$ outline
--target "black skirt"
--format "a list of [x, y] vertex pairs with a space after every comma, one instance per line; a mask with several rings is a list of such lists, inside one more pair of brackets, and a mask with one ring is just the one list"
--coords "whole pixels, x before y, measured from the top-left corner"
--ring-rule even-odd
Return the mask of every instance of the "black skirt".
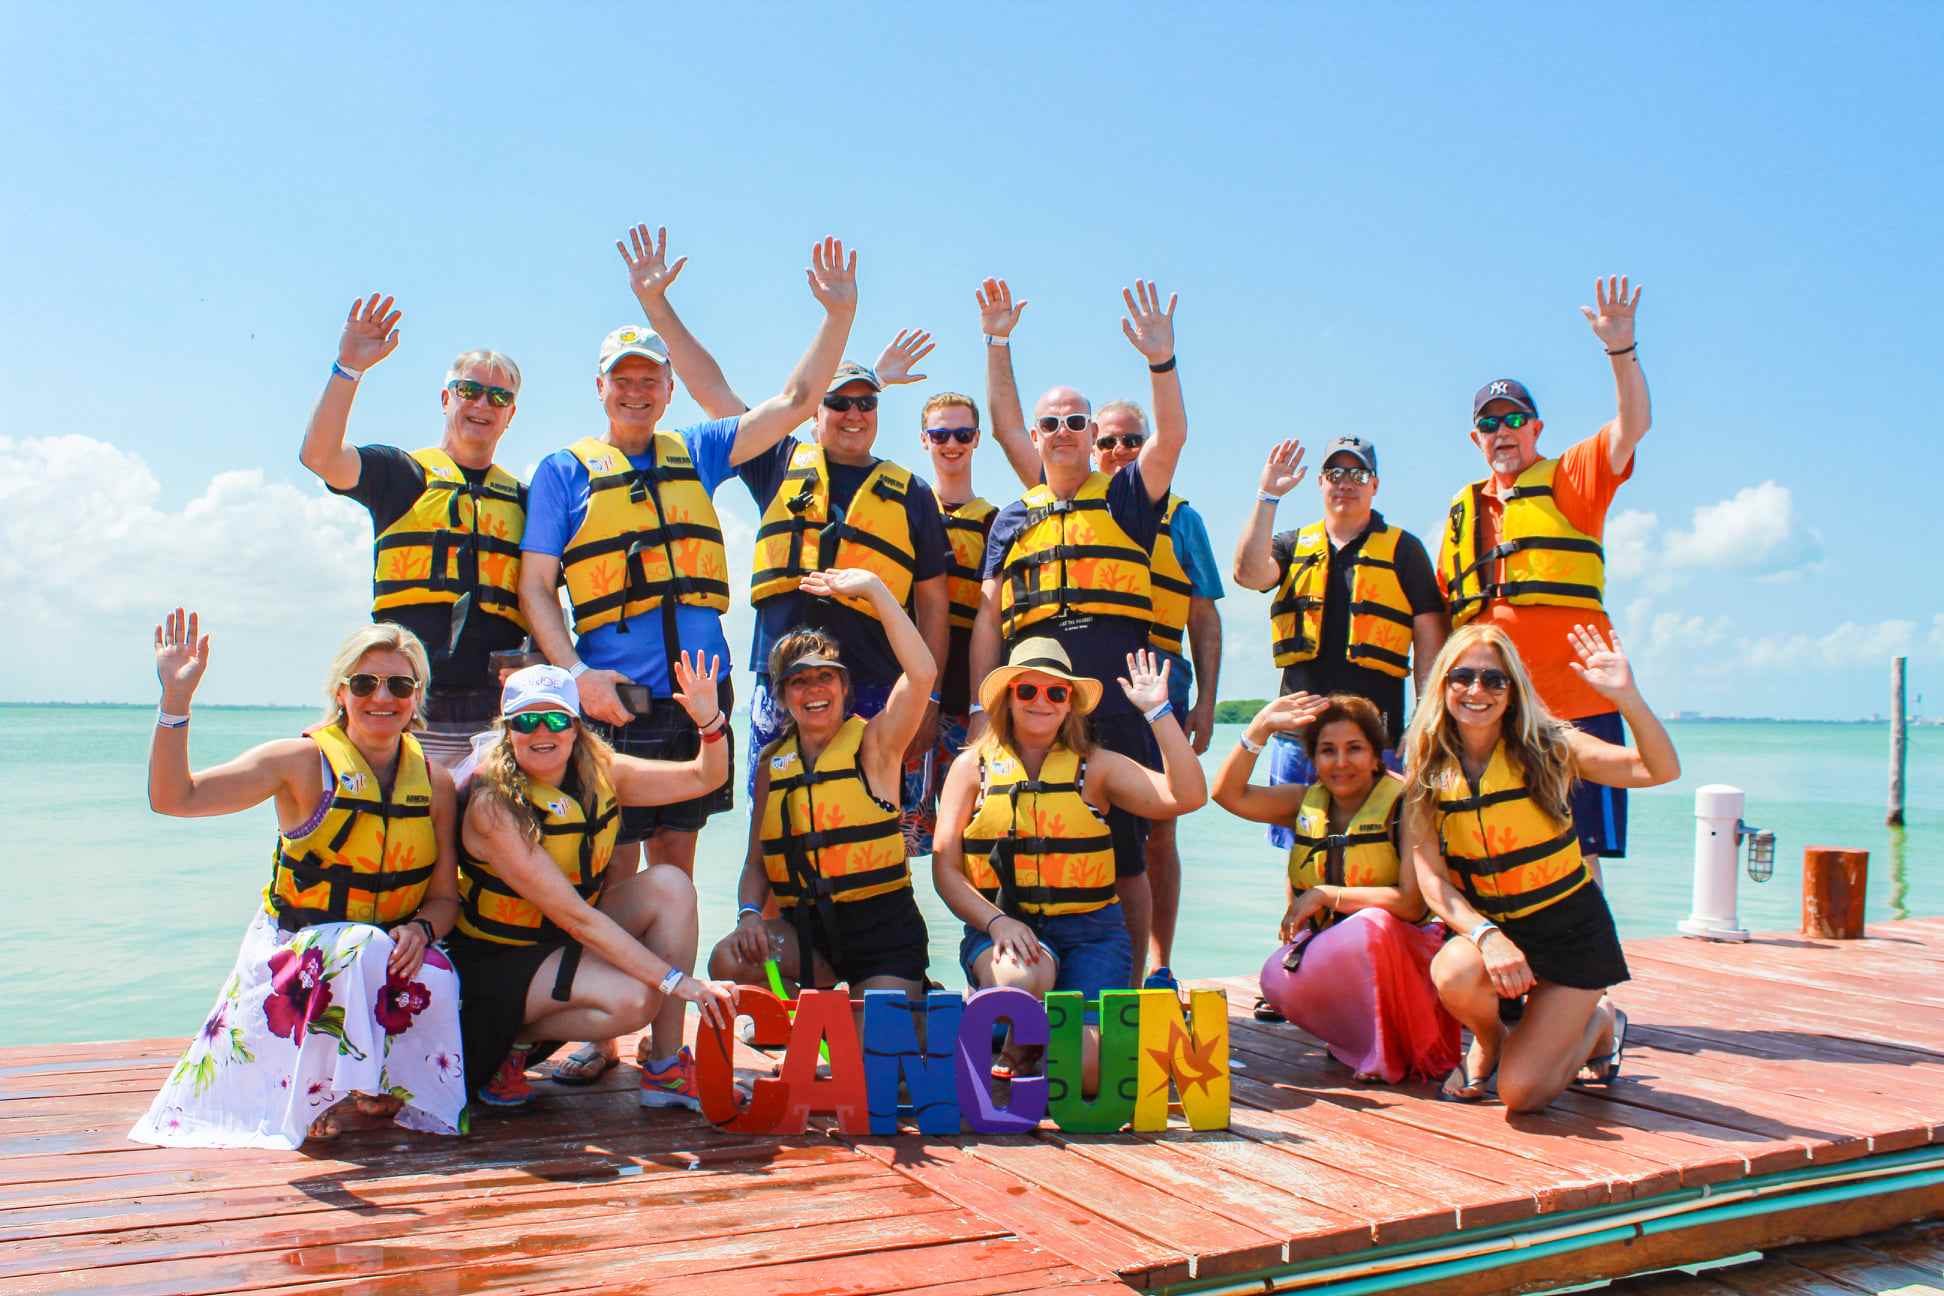
[[531, 945], [512, 945], [476, 940], [455, 932], [445, 944], [460, 979], [460, 1024], [469, 1098], [490, 1082], [524, 1025], [526, 1000], [539, 965], [558, 948], [565, 950], [552, 992], [556, 1001], [567, 1002], [583, 948], [577, 941], [563, 937]]
[[1537, 980], [1580, 989], [1599, 990], [1631, 979], [1624, 954], [1605, 895], [1597, 883], [1589, 883], [1568, 896], [1531, 914], [1501, 921], [1499, 927], [1522, 952]]

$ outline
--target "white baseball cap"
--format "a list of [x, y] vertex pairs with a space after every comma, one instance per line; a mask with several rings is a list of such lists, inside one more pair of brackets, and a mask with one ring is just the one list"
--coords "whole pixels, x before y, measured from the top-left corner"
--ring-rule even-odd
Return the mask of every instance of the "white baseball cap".
[[523, 668], [508, 676], [502, 690], [501, 715], [511, 715], [544, 702], [577, 715], [581, 712], [576, 681], [568, 671], [554, 665], [536, 665]]
[[607, 374], [620, 359], [630, 355], [641, 356], [661, 365], [668, 365], [670, 360], [667, 344], [656, 333], [643, 325], [624, 325], [613, 330], [604, 339], [599, 353], [598, 372], [603, 375]]

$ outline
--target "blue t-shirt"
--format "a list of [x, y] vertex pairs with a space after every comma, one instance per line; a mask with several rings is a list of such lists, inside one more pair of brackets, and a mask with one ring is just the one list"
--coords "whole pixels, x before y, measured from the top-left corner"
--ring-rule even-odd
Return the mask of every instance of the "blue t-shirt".
[[[586, 517], [590, 484], [584, 464], [568, 449], [556, 451], [540, 463], [529, 488], [523, 549], [559, 558]], [[663, 637], [662, 613], [659, 608], [598, 628], [578, 637], [575, 650], [589, 667], [619, 671], [660, 698], [672, 695], [672, 688]], [[733, 473], [730, 457], [740, 418], [727, 418], [679, 430], [704, 490], [710, 494]], [[720, 657], [725, 679], [732, 660], [719, 613], [707, 608], [678, 605], [675, 616], [680, 649]], [[635, 469], [653, 467], [653, 449], [627, 458]]]
[[1175, 555], [1188, 577], [1194, 595], [1216, 601], [1225, 596], [1225, 591], [1204, 523], [1195, 509], [1184, 501], [1177, 509], [1171, 524], [1171, 537]]
[[[752, 670], [763, 675], [772, 643], [793, 629], [804, 626], [824, 630], [838, 642], [843, 660], [855, 684], [891, 685], [903, 672], [877, 619], [835, 601], [792, 592], [758, 606], [752, 651]], [[915, 558], [914, 583], [944, 575], [949, 565], [950, 550], [936, 498], [929, 484], [915, 475], [904, 499]], [[750, 491], [760, 516], [777, 492], [800, 440], [789, 436], [769, 450], [741, 464], [736, 471]], [[848, 511], [859, 489], [872, 470], [872, 465], [847, 465], [827, 459], [833, 511]]]
[[[1024, 637], [1043, 635], [1057, 639], [1066, 650], [1077, 673], [1103, 682], [1103, 697], [1095, 713], [1103, 718], [1137, 714], [1115, 681], [1127, 673], [1126, 655], [1146, 646], [1149, 629], [1148, 619], [1121, 616], [1072, 615], [1041, 621], [1029, 627]], [[1110, 515], [1135, 544], [1151, 552], [1157, 536], [1163, 506], [1150, 499], [1137, 461], [1118, 470], [1109, 481], [1106, 497]], [[1003, 569], [1006, 554], [1026, 522], [1027, 505], [1022, 499], [1006, 506], [994, 519], [988, 541], [982, 578], [991, 579]]]

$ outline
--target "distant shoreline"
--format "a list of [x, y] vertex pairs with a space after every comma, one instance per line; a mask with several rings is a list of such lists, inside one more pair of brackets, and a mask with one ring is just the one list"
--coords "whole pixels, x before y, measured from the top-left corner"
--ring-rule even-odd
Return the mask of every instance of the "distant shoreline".
[[[1827, 719], [1760, 716], [1721, 716], [1678, 713], [1661, 717], [1665, 722], [1677, 724], [1802, 724], [1888, 727], [1888, 718]], [[116, 710], [153, 710], [153, 703], [0, 700], [0, 709], [55, 708]], [[1244, 724], [1268, 699], [1223, 700], [1217, 707], [1216, 724]], [[317, 704], [279, 704], [275, 703], [241, 704], [197, 703], [199, 709], [222, 711], [314, 711]], [[1908, 723], [1913, 727], [1944, 727], [1944, 718], [1910, 717]]]

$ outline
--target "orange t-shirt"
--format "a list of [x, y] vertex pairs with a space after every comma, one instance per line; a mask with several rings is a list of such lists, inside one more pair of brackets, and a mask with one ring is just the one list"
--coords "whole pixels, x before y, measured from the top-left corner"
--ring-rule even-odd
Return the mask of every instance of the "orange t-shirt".
[[[1511, 638], [1542, 700], [1559, 719], [1576, 719], [1615, 711], [1614, 704], [1582, 682], [1567, 664], [1576, 660], [1567, 636], [1575, 624], [1591, 625], [1604, 635], [1610, 632], [1610, 622], [1603, 611], [1567, 606], [1519, 606], [1494, 599], [1475, 620], [1498, 626]], [[1596, 540], [1602, 539], [1606, 514], [1620, 485], [1630, 478], [1635, 463], [1630, 459], [1624, 471], [1615, 474], [1610, 465], [1607, 427], [1570, 447], [1561, 456], [1554, 483], [1554, 503], [1570, 523]], [[1496, 479], [1488, 479], [1480, 494], [1483, 546], [1498, 545], [1503, 504], [1496, 498]]]

